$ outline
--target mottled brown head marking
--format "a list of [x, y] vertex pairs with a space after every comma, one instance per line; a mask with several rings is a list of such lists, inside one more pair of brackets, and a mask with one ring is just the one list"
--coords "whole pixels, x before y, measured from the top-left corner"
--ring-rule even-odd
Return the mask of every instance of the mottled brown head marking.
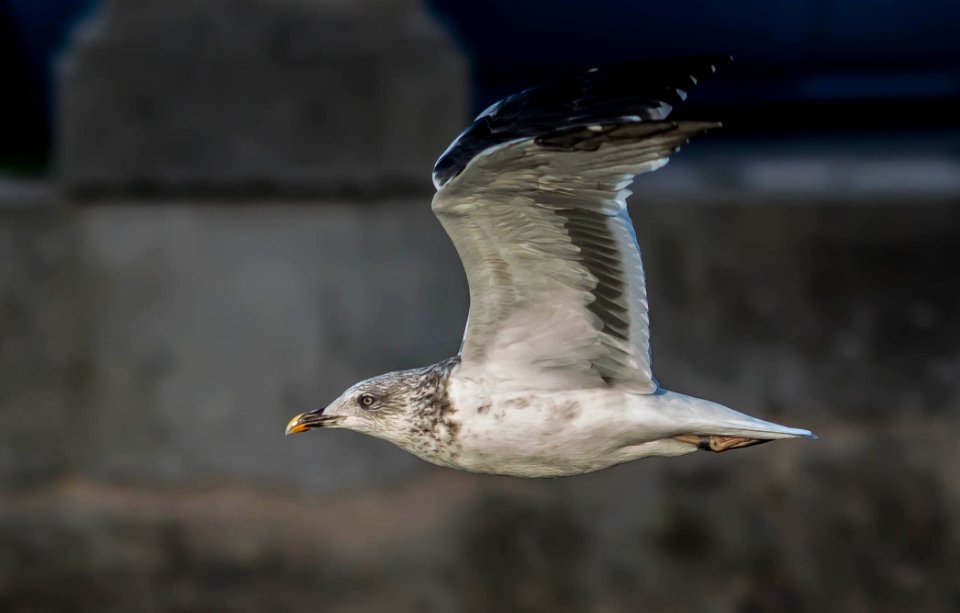
[[385, 439], [429, 461], [448, 465], [459, 451], [460, 422], [454, 418], [456, 411], [450, 400], [447, 385], [451, 373], [459, 364], [459, 356], [425, 368], [388, 373], [357, 383], [324, 409], [310, 413], [325, 418], [324, 427], [342, 427]]
[[410, 430], [415, 435], [410, 437], [410, 450], [417, 455], [438, 463], [448, 463], [458, 455], [460, 447], [458, 437], [460, 430], [460, 422], [454, 418], [456, 410], [450, 399], [447, 386], [451, 372], [460, 364], [460, 357], [454, 357], [422, 370], [412, 406], [414, 411], [410, 417]]

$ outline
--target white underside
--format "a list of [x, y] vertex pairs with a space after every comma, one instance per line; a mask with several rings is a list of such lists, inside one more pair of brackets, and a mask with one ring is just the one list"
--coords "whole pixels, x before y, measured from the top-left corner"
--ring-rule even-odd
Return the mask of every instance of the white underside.
[[683, 434], [739, 436], [766, 439], [814, 437], [808, 430], [790, 428], [753, 418], [715, 403], [664, 390], [652, 395], [640, 395], [609, 388], [542, 392], [510, 392], [487, 395], [484, 386], [454, 375], [449, 382], [448, 391], [460, 426], [458, 438], [462, 448], [450, 464], [469, 471], [529, 477], [563, 476], [590, 472], [644, 457], [683, 455], [695, 451], [697, 447], [671, 438]]

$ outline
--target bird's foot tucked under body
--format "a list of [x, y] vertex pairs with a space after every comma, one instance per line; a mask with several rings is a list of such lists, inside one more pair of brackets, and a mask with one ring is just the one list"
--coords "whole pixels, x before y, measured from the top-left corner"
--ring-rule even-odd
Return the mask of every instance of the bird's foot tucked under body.
[[700, 450], [710, 451], [718, 453], [733, 449], [742, 448], [770, 442], [770, 439], [756, 439], [743, 437], [714, 435], [694, 435], [681, 435], [673, 437], [676, 440], [696, 446]]

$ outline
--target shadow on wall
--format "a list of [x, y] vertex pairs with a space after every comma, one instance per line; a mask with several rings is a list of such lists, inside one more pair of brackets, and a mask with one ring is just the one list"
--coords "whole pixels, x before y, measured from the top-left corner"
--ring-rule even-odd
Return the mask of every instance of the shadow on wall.
[[0, 141], [0, 171], [35, 173], [46, 169], [51, 142], [53, 70], [56, 59], [62, 52], [72, 26], [93, 12], [97, 0], [3, 0], [0, 4], [0, 69], [4, 93], [0, 100], [0, 132], [5, 136]]

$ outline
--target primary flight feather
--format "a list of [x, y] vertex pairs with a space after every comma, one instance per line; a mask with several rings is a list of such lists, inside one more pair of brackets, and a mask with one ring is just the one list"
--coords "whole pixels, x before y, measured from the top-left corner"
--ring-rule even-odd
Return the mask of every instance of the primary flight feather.
[[662, 389], [652, 373], [647, 295], [639, 247], [625, 203], [635, 176], [662, 167], [682, 143], [719, 123], [667, 120], [672, 108], [686, 97], [686, 89], [716, 69], [719, 59], [689, 59], [594, 69], [557, 84], [526, 90], [488, 107], [450, 146], [435, 164], [433, 209], [455, 245], [464, 266], [470, 290], [470, 312], [459, 355], [432, 366], [382, 375], [353, 385], [329, 406], [295, 416], [287, 425], [287, 434], [323, 427], [345, 427], [386, 439], [432, 463], [471, 471], [529, 477], [563, 476], [590, 472], [643, 457], [681, 455], [701, 449], [718, 452], [783, 438], [814, 437], [810, 432], [759, 420], [718, 404]]

